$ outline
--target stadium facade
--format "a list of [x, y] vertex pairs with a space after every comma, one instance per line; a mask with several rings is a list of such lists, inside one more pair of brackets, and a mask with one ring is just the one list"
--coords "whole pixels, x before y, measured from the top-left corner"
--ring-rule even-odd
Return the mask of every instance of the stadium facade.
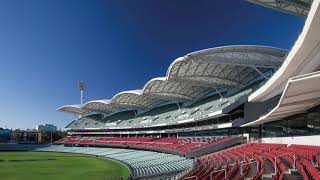
[[[90, 101], [83, 104], [67, 105], [58, 108], [59, 111], [74, 114], [79, 117], [67, 126], [69, 137], [58, 141], [57, 144], [64, 144], [53, 148], [66, 150], [67, 146], [79, 146], [71, 148], [82, 148], [88, 146], [93, 146], [119, 148], [128, 148], [132, 150], [142, 149], [154, 152], [161, 152], [184, 158], [176, 168], [168, 169], [149, 170], [147, 166], [143, 169], [136, 167], [132, 158], [124, 159], [118, 158], [119, 161], [125, 161], [133, 170], [132, 178], [151, 179], [160, 174], [167, 178], [179, 179], [241, 179], [245, 178], [260, 179], [270, 177], [274, 179], [293, 178], [320, 179], [320, 172], [316, 168], [320, 163], [320, 126], [320, 13], [319, 0], [247, 0], [253, 3], [292, 14], [306, 17], [305, 24], [301, 33], [290, 51], [272, 47], [249, 45], [242, 45], [218, 47], [203, 50], [190, 53], [173, 61], [164, 77], [157, 77], [149, 81], [140, 89], [121, 92], [108, 99]], [[192, 164], [186, 159], [194, 159]]]

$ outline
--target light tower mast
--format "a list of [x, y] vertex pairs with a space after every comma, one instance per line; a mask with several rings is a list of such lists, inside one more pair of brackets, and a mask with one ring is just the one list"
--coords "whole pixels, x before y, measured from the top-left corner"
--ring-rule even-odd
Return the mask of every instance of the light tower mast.
[[80, 100], [82, 106], [83, 103], [83, 94], [86, 88], [86, 85], [84, 81], [80, 80], [78, 83], [78, 85], [80, 92]]

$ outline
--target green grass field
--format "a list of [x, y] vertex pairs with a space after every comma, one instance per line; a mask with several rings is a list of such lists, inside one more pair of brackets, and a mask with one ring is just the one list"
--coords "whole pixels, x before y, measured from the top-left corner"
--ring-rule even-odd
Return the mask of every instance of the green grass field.
[[105, 179], [116, 180], [122, 177], [125, 179], [131, 174], [127, 167], [117, 162], [110, 160], [90, 156], [74, 154], [62, 153], [36, 152], [0, 152], [0, 179], [3, 180], [107, 180]]

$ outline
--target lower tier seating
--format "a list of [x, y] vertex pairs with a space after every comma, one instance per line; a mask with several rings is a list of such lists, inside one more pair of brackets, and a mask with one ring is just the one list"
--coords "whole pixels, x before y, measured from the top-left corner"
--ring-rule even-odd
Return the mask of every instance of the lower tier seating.
[[[320, 180], [320, 173], [319, 169], [320, 157], [320, 146], [292, 145], [289, 146], [285, 144], [263, 144], [250, 143], [238, 146], [215, 153], [210, 154], [198, 158], [196, 168], [185, 176], [184, 179], [210, 180], [211, 179], [237, 179], [241, 180], [245, 178], [256, 180], [268, 177], [276, 180], [289, 179], [293, 178], [292, 174], [296, 173], [300, 179], [311, 180]], [[283, 176], [289, 176], [286, 178]]]
[[125, 163], [131, 167], [133, 177], [139, 177], [156, 176], [161, 174], [176, 173], [183, 171], [187, 169], [192, 168], [193, 164], [193, 160], [182, 157], [175, 155], [164, 153], [154, 152], [150, 151], [136, 150], [129, 149], [109, 148], [87, 147], [66, 147], [62, 145], [53, 145], [49, 147], [36, 149], [39, 151], [59, 152], [76, 153], [93, 155], [115, 159]]
[[65, 144], [92, 145], [97, 145], [128, 146], [133, 148], [150, 149], [168, 150], [186, 154], [210, 146], [226, 142], [234, 138], [233, 136], [231, 137], [203, 137], [181, 138], [159, 138], [137, 137], [123, 137], [119, 138], [113, 137], [115, 138], [107, 137], [68, 137], [55, 142], [55, 144]]

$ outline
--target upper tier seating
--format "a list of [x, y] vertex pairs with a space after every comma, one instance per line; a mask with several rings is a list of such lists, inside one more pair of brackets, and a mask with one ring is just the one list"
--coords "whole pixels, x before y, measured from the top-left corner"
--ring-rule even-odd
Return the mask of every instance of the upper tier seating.
[[135, 115], [134, 111], [127, 111], [117, 112], [113, 114], [107, 116], [103, 118], [94, 118], [90, 115], [85, 117], [82, 117], [74, 121], [67, 126], [67, 128], [76, 129], [101, 128], [131, 128], [142, 128], [150, 126], [162, 126], [176, 124], [185, 121], [193, 122], [192, 121], [209, 117], [211, 114], [224, 108], [237, 101], [239, 98], [248, 96], [250, 94], [263, 82], [258, 81], [246, 87], [239, 90], [220, 91], [223, 97], [222, 99], [219, 94], [215, 93], [201, 99], [199, 99], [193, 102], [178, 105], [174, 103], [164, 105], [150, 109], [144, 112], [139, 112], [139, 114]]
[[177, 105], [175, 104], [170, 104], [166, 105], [159, 107], [153, 109], [140, 114], [136, 117], [126, 121], [122, 121], [122, 122], [118, 124], [118, 126], [129, 127], [140, 127], [146, 125], [155, 124], [155, 123], [159, 124], [171, 121], [175, 112], [179, 109]]
[[[261, 179], [263, 175], [267, 175], [272, 176], [273, 179], [280, 180], [284, 178], [288, 173], [288, 169], [294, 169], [294, 162], [296, 162], [296, 168], [304, 179], [313, 180], [320, 180], [320, 173], [319, 168], [313, 165], [319, 165], [320, 150], [320, 146], [293, 145], [289, 146], [282, 144], [263, 144], [249, 143], [215, 153], [204, 156], [197, 159], [198, 167], [184, 177], [184, 179], [188, 179], [209, 180], [211, 175], [215, 179], [225, 179], [224, 171], [226, 171], [227, 179], [242, 179], [244, 178]], [[274, 174], [276, 167], [277, 173]]]
[[103, 119], [103, 115], [101, 114], [93, 114], [91, 115], [85, 116], [80, 118], [77, 120], [70, 123], [66, 128], [77, 129], [93, 128], [97, 128], [105, 125], [105, 123], [101, 120]]
[[132, 148], [151, 149], [160, 150], [164, 150], [186, 154], [217, 144], [223, 143], [230, 140], [234, 138], [233, 136], [231, 137], [204, 137], [182, 138], [159, 138], [137, 137], [123, 137], [119, 138], [103, 137], [71, 137], [65, 138], [54, 143], [57, 144], [68, 144], [91, 145], [104, 145], [119, 146], [123, 147], [124, 146], [128, 146]]
[[86, 147], [67, 147], [59, 145], [54, 145], [49, 147], [43, 148], [39, 148], [38, 151], [62, 152], [73, 153], [87, 154], [105, 157], [110, 158], [124, 162], [132, 168], [132, 176], [135, 177], [156, 176], [162, 174], [170, 173], [175, 172], [179, 172], [191, 168], [193, 164], [193, 160], [189, 159], [175, 155], [164, 153], [155, 152], [149, 151], [138, 150], [126, 149], [108, 148]]

